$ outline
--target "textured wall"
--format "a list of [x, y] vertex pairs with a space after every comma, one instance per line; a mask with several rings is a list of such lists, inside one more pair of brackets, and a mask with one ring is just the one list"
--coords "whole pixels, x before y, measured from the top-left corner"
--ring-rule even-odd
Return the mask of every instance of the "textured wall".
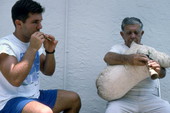
[[[41, 89], [56, 88], [70, 90], [77, 92], [81, 96], [82, 102], [82, 107], [80, 113], [104, 113], [106, 104], [106, 102], [99, 97], [96, 92], [95, 81], [99, 73], [106, 65], [103, 60], [104, 55], [111, 47], [113, 45], [117, 43], [123, 42], [123, 41], [119, 34], [120, 30], [120, 25], [123, 18], [129, 16], [134, 16], [139, 18], [143, 21], [145, 33], [143, 37], [143, 43], [156, 48], [156, 49], [170, 54], [170, 50], [169, 46], [170, 42], [169, 34], [170, 18], [170, 0], [139, 0], [141, 1], [133, 0], [112, 0], [46, 0], [38, 0], [46, 9], [44, 14], [43, 27], [42, 31], [50, 34], [54, 35], [59, 42], [56, 51], [56, 62], [57, 64], [56, 71], [53, 77], [41, 77]], [[10, 13], [11, 7], [16, 0], [0, 0], [0, 16], [1, 14], [0, 23], [0, 37], [1, 37], [13, 32], [14, 28], [11, 19]], [[161, 85], [162, 97], [170, 102], [170, 89], [169, 85], [170, 73], [169, 68], [168, 70], [166, 78], [161, 80]]]

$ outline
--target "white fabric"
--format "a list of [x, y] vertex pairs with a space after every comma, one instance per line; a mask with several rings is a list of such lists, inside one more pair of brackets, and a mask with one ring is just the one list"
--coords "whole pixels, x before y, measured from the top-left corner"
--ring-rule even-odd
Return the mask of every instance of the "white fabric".
[[[1, 79], [0, 86], [0, 110], [3, 108], [7, 101], [11, 99], [12, 98], [21, 96], [34, 98], [38, 98], [39, 96], [39, 67], [40, 69], [39, 60], [39, 55], [41, 55], [43, 51], [43, 48], [41, 48], [37, 53], [35, 58], [34, 63], [31, 70], [29, 74], [20, 87], [16, 87], [11, 85], [5, 78], [0, 71], [0, 81]], [[26, 51], [28, 46], [29, 46], [29, 43], [24, 43], [19, 40], [13, 35], [14, 34], [1, 38], [0, 39], [0, 54], [3, 53], [7, 53], [5, 54], [11, 55], [17, 58], [18, 62], [21, 61]]]
[[[99, 75], [96, 81], [96, 84], [99, 96], [104, 99], [108, 101], [118, 99], [125, 95], [130, 89], [135, 90], [141, 89], [143, 86], [145, 90], [146, 89], [150, 88], [152, 85], [150, 84], [154, 82], [150, 80], [146, 83], [149, 85], [143, 84], [141, 83], [147, 80], [144, 80], [149, 77], [150, 74], [148, 70], [148, 67], [144, 66], [140, 66], [122, 65], [115, 65], [113, 66], [107, 66]], [[117, 45], [112, 48], [113, 53], [114, 52], [116, 51], [117, 53], [126, 54], [141, 53], [149, 55], [149, 57], [159, 62], [162, 67], [169, 67], [170, 57], [167, 55], [163, 53], [159, 52], [152, 48], [147, 46], [141, 45], [135, 44], [137, 43], [132, 43], [131, 48], [129, 49], [124, 45]], [[156, 86], [156, 84], [154, 83], [155, 85], [153, 86]]]
[[105, 113], [170, 113], [170, 104], [166, 101], [157, 96], [157, 93], [153, 91], [148, 92], [148, 91], [146, 92], [133, 94], [134, 95], [127, 95], [122, 98], [121, 98], [117, 100], [112, 101], [107, 104], [107, 107]]

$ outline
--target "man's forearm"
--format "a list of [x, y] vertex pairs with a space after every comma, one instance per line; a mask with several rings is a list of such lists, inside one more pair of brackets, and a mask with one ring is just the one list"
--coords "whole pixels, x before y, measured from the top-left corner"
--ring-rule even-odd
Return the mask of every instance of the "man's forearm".
[[128, 55], [123, 55], [115, 53], [109, 52], [105, 55], [104, 60], [105, 62], [110, 65], [120, 65], [129, 64], [129, 60]]
[[55, 59], [54, 54], [46, 54], [46, 56], [44, 66], [43, 73], [46, 75], [52, 75], [54, 73], [55, 69]]

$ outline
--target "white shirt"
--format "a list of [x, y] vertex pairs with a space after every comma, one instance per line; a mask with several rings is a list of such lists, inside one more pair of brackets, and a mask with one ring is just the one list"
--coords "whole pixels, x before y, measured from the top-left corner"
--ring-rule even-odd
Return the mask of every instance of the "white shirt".
[[[8, 100], [12, 99], [10, 98], [18, 97], [23, 96], [21, 97], [38, 98], [39, 96], [39, 79], [40, 63], [40, 59], [39, 57], [42, 53], [43, 49], [41, 48], [36, 54], [36, 56], [30, 72], [26, 79], [25, 79], [20, 87], [16, 87], [11, 85], [2, 74], [0, 71], [0, 81], [1, 79], [0, 86], [0, 110], [4, 107]], [[12, 34], [2, 38], [0, 38], [0, 54], [3, 53], [5, 53], [12, 56], [16, 57], [19, 63], [21, 61], [29, 45], [29, 43], [24, 43], [22, 42], [18, 39]]]

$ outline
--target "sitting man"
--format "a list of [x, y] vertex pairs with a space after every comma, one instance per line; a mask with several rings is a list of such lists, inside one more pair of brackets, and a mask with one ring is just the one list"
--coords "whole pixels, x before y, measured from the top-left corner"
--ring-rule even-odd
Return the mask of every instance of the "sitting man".
[[[159, 89], [159, 81], [158, 79], [154, 80], [150, 78], [146, 78], [146, 79], [142, 81], [132, 88], [126, 95], [119, 99], [115, 100], [109, 102], [106, 111], [106, 113], [170, 113], [170, 106], [168, 102], [160, 98]], [[163, 78], [165, 75], [166, 71], [165, 69], [160, 67], [160, 66], [156, 61], [150, 60], [147, 56], [140, 54], [132, 54], [128, 55], [124, 52], [127, 51], [133, 41], [137, 43], [137, 44], [141, 44], [141, 40], [142, 36], [144, 33], [143, 28], [143, 24], [140, 20], [140, 19], [133, 17], [126, 17], [122, 22], [121, 28], [122, 30], [120, 33], [124, 41], [124, 44], [118, 44], [113, 46], [109, 52], [105, 55], [104, 60], [108, 65], [135, 65], [140, 66], [147, 65], [153, 69], [159, 74], [159, 78]]]
[[[40, 29], [42, 29], [41, 20], [42, 22], [42, 14], [44, 10], [40, 4], [32, 0], [18, 0], [12, 8], [12, 16], [13, 22], [15, 26], [15, 30], [13, 34], [7, 36], [0, 39], [0, 81], [1, 79], [0, 86], [0, 113], [59, 113], [62, 111], [65, 113], [78, 113], [80, 109], [81, 105], [80, 97], [77, 93], [70, 91], [52, 89], [54, 90], [40, 90], [39, 88], [40, 84], [39, 77], [40, 70], [44, 74], [48, 76], [54, 75], [55, 67], [55, 48], [58, 42], [53, 36], [40, 32]], [[46, 54], [43, 54], [44, 49], [45, 49]], [[44, 47], [42, 49], [42, 44]]]

